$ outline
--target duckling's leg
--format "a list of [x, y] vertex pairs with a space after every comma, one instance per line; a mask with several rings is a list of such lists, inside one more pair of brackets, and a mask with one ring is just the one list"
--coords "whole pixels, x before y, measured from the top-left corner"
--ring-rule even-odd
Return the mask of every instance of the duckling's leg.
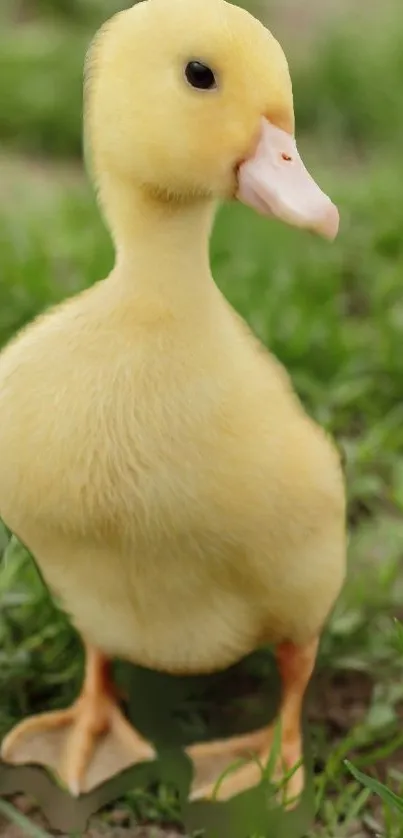
[[[279, 762], [274, 779], [280, 780], [290, 774], [284, 789], [287, 807], [292, 808], [297, 804], [304, 787], [304, 769], [301, 763], [303, 757], [301, 724], [302, 708], [305, 693], [314, 668], [318, 645], [318, 639], [300, 648], [292, 643], [283, 643], [277, 648], [276, 658], [282, 685], [282, 698], [280, 710], [281, 744]], [[273, 742], [274, 724], [259, 731], [227, 740], [191, 746], [188, 750], [188, 754], [194, 761], [196, 769], [196, 777], [193, 787], [192, 800], [205, 799], [212, 796], [221, 773], [229, 766], [243, 757], [254, 755], [254, 759], [228, 774], [218, 786], [216, 799], [225, 800], [261, 782], [263, 770], [269, 759]], [[206, 762], [210, 770], [209, 781], [200, 780], [206, 773]], [[215, 781], [211, 782], [211, 772], [215, 769]], [[217, 765], [221, 761], [221, 771], [217, 771]], [[226, 765], [222, 762], [225, 757]]]
[[55, 770], [74, 796], [89, 791], [112, 776], [136, 762], [152, 760], [154, 756], [153, 748], [134, 729], [126, 719], [120, 709], [109, 678], [108, 662], [99, 651], [87, 644], [85, 676], [81, 694], [71, 707], [64, 710], [45, 713], [30, 718], [20, 723], [5, 737], [1, 749], [1, 756], [5, 762], [19, 764], [38, 763]]

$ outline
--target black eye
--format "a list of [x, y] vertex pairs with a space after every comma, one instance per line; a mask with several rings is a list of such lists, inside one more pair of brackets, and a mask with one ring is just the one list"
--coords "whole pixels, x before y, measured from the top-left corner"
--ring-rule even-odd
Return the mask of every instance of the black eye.
[[190, 85], [195, 88], [205, 90], [210, 90], [216, 87], [216, 80], [213, 71], [206, 65], [198, 61], [191, 61], [186, 65], [185, 72], [185, 77]]

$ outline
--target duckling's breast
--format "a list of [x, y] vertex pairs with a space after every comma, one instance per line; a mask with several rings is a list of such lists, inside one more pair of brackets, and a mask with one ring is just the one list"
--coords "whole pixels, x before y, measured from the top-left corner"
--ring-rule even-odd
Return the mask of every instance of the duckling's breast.
[[143, 324], [128, 311], [101, 311], [91, 301], [104, 291], [91, 291], [35, 324], [0, 356], [0, 515], [33, 552], [46, 579], [84, 636], [104, 651], [147, 666], [180, 672], [209, 671], [227, 666], [263, 642], [306, 638], [319, 630], [339, 590], [344, 574], [344, 494], [336, 455], [321, 433], [306, 419], [277, 366], [250, 350], [224, 315], [221, 329], [206, 319], [180, 325], [172, 317]]

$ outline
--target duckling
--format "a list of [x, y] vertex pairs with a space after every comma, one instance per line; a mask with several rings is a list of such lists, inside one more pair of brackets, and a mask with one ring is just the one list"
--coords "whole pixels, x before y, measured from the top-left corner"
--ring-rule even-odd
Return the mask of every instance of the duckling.
[[[32, 552], [50, 589], [55, 593], [84, 641], [87, 664], [81, 694], [72, 707], [23, 720], [5, 737], [1, 753], [5, 762], [53, 762], [72, 794], [78, 795], [134, 761], [154, 759], [154, 749], [131, 726], [120, 709], [108, 667], [114, 657], [172, 674], [208, 673], [224, 669], [261, 646], [273, 644], [282, 684], [281, 719], [281, 762], [287, 773], [301, 758], [301, 705], [313, 670], [320, 636], [345, 576], [345, 491], [338, 453], [325, 434], [306, 414], [282, 365], [259, 343], [216, 286], [210, 272], [208, 242], [218, 202], [240, 200], [258, 212], [333, 239], [338, 232], [338, 210], [306, 171], [295, 144], [292, 86], [284, 52], [270, 32], [246, 11], [222, 0], [145, 0], [117, 15], [101, 29], [88, 55], [85, 89], [85, 142], [100, 204], [115, 246], [116, 260], [110, 276], [38, 318], [15, 337], [0, 355], [0, 515]], [[189, 746], [188, 751], [196, 766], [207, 759], [253, 752], [266, 761], [272, 744], [272, 727], [233, 739]], [[260, 781], [256, 758], [225, 778], [218, 795], [224, 800]], [[195, 799], [212, 795], [213, 778], [196, 779], [191, 793]], [[290, 796], [299, 796], [305, 782], [302, 765], [290, 778]]]

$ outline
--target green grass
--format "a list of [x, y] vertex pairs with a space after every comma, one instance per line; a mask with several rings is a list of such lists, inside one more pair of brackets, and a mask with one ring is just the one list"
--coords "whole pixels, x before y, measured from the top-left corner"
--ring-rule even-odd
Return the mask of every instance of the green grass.
[[[351, 537], [348, 582], [322, 643], [318, 672], [333, 678], [336, 702], [340, 678], [357, 684], [358, 673], [371, 679], [373, 689], [349, 727], [335, 731], [330, 716], [313, 725], [317, 769], [316, 784], [318, 826], [314, 834], [327, 838], [364, 838], [366, 828], [393, 838], [400, 836], [398, 820], [388, 808], [382, 808], [345, 765], [346, 758], [359, 770], [401, 792], [398, 757], [403, 745], [399, 713], [403, 699], [403, 661], [393, 616], [403, 616], [403, 409], [401, 399], [403, 376], [402, 330], [403, 326], [403, 203], [401, 198], [403, 118], [399, 100], [403, 79], [402, 39], [403, 14], [389, 8], [365, 34], [351, 23], [332, 28], [303, 59], [292, 56], [298, 123], [304, 135], [303, 149], [310, 166], [341, 207], [342, 225], [339, 240], [332, 246], [258, 218], [242, 207], [226, 207], [219, 215], [211, 246], [215, 277], [231, 301], [288, 368], [306, 408], [333, 433], [345, 451]], [[112, 265], [112, 250], [91, 193], [79, 170], [28, 164], [6, 157], [0, 164], [2, 191], [0, 202], [0, 346], [39, 311], [106, 275]], [[20, 150], [49, 158], [78, 158], [81, 147], [81, 73], [85, 46], [95, 28], [112, 9], [112, 4], [91, 2], [59, 3], [44, 1], [4, 5], [1, 13], [7, 22], [0, 33], [0, 141], [12, 152]], [[27, 712], [66, 705], [78, 688], [82, 665], [79, 642], [66, 621], [49, 600], [28, 554], [14, 541], [6, 551], [0, 574], [0, 731]], [[124, 804], [136, 819], [167, 819], [171, 799], [130, 797]], [[196, 706], [192, 723], [195, 729], [203, 725], [202, 712]], [[6, 548], [7, 536], [0, 530], [0, 552]], [[14, 22], [18, 15], [25, 21], [18, 29]]]
[[313, 51], [298, 69], [294, 84], [297, 124], [302, 131], [314, 132], [333, 143], [348, 142], [359, 159], [366, 161], [370, 149], [381, 144], [390, 151], [403, 135], [403, 117], [399, 102], [399, 92], [403, 77], [403, 56], [400, 47], [403, 31], [403, 11], [394, 3], [386, 0], [376, 15], [369, 14], [365, 24], [365, 36], [363, 36], [363, 19], [358, 13], [351, 18], [345, 16], [318, 40]]

